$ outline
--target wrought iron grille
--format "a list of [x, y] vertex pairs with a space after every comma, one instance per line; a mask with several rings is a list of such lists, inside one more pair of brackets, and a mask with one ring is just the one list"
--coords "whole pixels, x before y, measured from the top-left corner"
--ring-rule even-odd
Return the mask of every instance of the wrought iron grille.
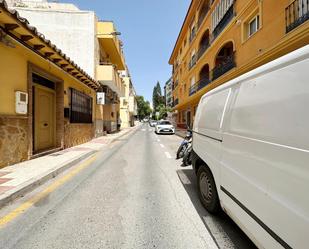
[[286, 33], [287, 33], [291, 31], [306, 21], [309, 20], [309, 0], [296, 0], [290, 4], [286, 9], [285, 11], [286, 25]]
[[232, 55], [226, 57], [223, 62], [216, 66], [213, 70], [213, 75], [212, 80], [214, 80], [218, 78], [236, 66], [236, 64], [234, 58], [234, 54], [230, 54]]
[[204, 78], [202, 79], [197, 82], [192, 86], [190, 87], [189, 92], [189, 96], [190, 96], [194, 94], [206, 86], [211, 82], [209, 78]]
[[92, 98], [89, 96], [75, 89], [71, 88], [71, 101], [70, 122], [73, 123], [92, 123]]
[[213, 40], [215, 40], [217, 36], [221, 33], [230, 22], [233, 19], [234, 15], [234, 6], [233, 4], [225, 14], [224, 16], [217, 26], [213, 31]]

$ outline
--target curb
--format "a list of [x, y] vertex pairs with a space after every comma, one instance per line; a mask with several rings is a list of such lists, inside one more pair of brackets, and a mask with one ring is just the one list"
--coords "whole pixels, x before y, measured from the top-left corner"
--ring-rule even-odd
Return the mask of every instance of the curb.
[[[88, 152], [80, 157], [74, 159], [70, 161], [65, 163], [58, 168], [56, 169], [51, 169], [49, 173], [40, 175], [34, 179], [31, 179], [22, 184], [23, 185], [18, 186], [18, 189], [14, 189], [6, 192], [0, 200], [0, 209], [8, 205], [17, 199], [23, 196], [32, 191], [49, 180], [56, 177], [58, 175], [80, 162], [88, 158], [99, 151], [95, 150], [89, 152]], [[129, 129], [125, 132], [119, 136], [111, 139], [107, 144], [110, 144], [121, 137], [122, 137], [133, 131], [134, 131], [140, 126], [136, 126], [132, 129]]]
[[15, 189], [11, 190], [4, 194], [4, 197], [0, 199], [0, 209], [9, 204], [15, 200], [21, 197], [30, 192], [39, 186], [43, 184], [49, 180], [56, 177], [58, 175], [63, 172], [67, 169], [80, 162], [97, 152], [98, 151], [90, 151], [82, 156], [66, 163], [61, 166], [55, 170], [49, 170], [51, 171], [47, 174], [42, 175], [33, 180], [33, 179], [29, 180], [23, 184], [19, 186], [17, 190]]

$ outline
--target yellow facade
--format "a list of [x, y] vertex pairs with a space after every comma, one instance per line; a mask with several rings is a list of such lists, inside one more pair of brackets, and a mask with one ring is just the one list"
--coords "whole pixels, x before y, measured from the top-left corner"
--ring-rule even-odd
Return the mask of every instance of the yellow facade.
[[125, 85], [123, 80], [120, 76], [120, 71], [125, 70], [126, 68], [125, 60], [122, 49], [122, 43], [117, 36], [120, 34], [116, 29], [114, 23], [109, 21], [99, 21], [97, 24], [97, 36], [99, 44], [100, 49], [99, 53], [100, 63], [96, 69], [96, 78], [101, 85], [102, 89], [105, 93], [106, 97], [105, 98], [106, 102], [103, 108], [103, 130], [109, 133], [117, 131], [117, 126], [120, 122], [120, 97], [124, 97]]
[[253, 0], [217, 0], [213, 1], [207, 0], [192, 0], [169, 62], [173, 66], [174, 98], [174, 109], [177, 114], [177, 123], [179, 127], [185, 127], [192, 124], [197, 106], [201, 96], [210, 90], [240, 75], [309, 43], [309, 19], [299, 18], [303, 15], [308, 15], [308, 7], [301, 11], [297, 10], [303, 0], [293, 1], [289, 0], [277, 1]]
[[[79, 67], [48, 41], [40, 37], [36, 30], [31, 29], [23, 19], [19, 19], [16, 13], [11, 14], [2, 2], [0, 8], [0, 135], [0, 167], [22, 161], [49, 152], [73, 146], [88, 141], [94, 137], [94, 125], [96, 109], [96, 91], [99, 87], [98, 83], [85, 74]], [[72, 122], [68, 114], [68, 110], [72, 109], [72, 90], [88, 99], [89, 117], [88, 122]], [[16, 107], [16, 94], [17, 90], [28, 96], [27, 112], [23, 114], [19, 113]]]

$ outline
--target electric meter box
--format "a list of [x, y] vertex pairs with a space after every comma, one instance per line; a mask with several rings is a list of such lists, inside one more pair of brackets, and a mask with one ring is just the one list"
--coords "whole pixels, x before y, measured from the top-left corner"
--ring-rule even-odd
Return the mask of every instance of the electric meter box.
[[105, 103], [105, 93], [103, 92], [97, 92], [97, 104], [100, 105], [104, 105]]
[[28, 100], [28, 94], [24, 92], [18, 91], [16, 91], [15, 94], [15, 110], [17, 114], [27, 114]]

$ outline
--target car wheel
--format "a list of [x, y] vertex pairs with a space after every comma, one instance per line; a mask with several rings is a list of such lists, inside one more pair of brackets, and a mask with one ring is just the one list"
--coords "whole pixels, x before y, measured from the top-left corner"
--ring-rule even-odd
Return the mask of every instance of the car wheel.
[[215, 183], [213, 176], [209, 168], [205, 166], [201, 166], [198, 170], [197, 177], [197, 186], [198, 184], [199, 195], [201, 202], [206, 209], [208, 211], [211, 213], [216, 214], [221, 211], [220, 203]]

